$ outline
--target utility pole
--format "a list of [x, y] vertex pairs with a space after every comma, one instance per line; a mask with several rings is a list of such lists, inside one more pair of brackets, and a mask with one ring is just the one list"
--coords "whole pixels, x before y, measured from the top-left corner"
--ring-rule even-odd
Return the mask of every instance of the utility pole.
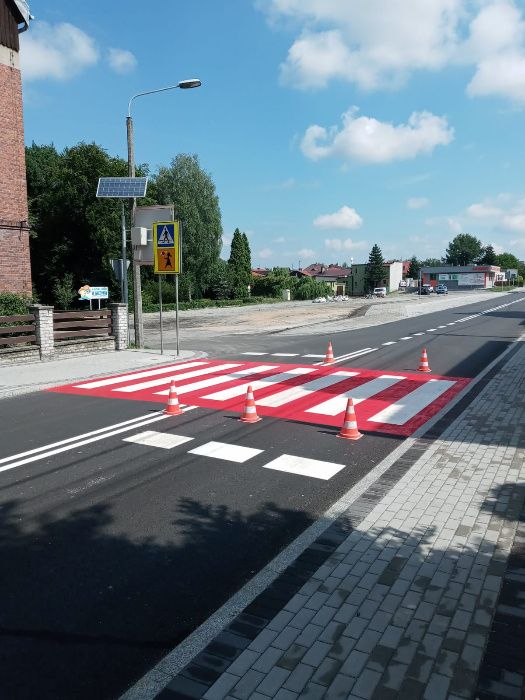
[[[144, 343], [141, 283], [141, 276], [140, 263], [135, 262], [132, 250], [132, 265], [134, 312], [134, 324], [135, 344], [136, 348], [144, 348]], [[128, 158], [128, 177], [135, 177], [134, 142], [133, 123], [131, 115], [128, 115], [126, 119]], [[135, 216], [136, 198], [130, 199], [130, 229], [133, 225]]]

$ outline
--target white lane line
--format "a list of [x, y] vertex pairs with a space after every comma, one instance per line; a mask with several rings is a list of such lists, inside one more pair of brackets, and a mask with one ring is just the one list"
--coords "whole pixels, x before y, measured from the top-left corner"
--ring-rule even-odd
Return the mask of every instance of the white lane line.
[[46, 445], [0, 459], [0, 464], [15, 460], [49, 450], [63, 445], [67, 445], [76, 441], [96, 435], [99, 435], [118, 428], [129, 425], [130, 429], [134, 428], [136, 423], [143, 421], [151, 416], [151, 414], [147, 414], [135, 418], [124, 421], [92, 431]]
[[[177, 394], [180, 395], [205, 388], [214, 386], [225, 383], [254, 374], [258, 374], [279, 368], [275, 365], [258, 365], [258, 366], [232, 373], [191, 383], [177, 388]], [[169, 388], [155, 393], [155, 395], [169, 395]]]
[[395, 425], [403, 425], [454, 385], [454, 381], [437, 380], [431, 379], [415, 390], [411, 392], [395, 403], [390, 405], [369, 419], [371, 422], [384, 423]]
[[165, 449], [171, 449], [194, 439], [195, 438], [154, 431], [146, 431], [123, 439], [123, 441], [135, 443], [143, 445]]
[[450, 322], [452, 323], [447, 323], [446, 326], [451, 326], [455, 324], [457, 322]]
[[397, 343], [397, 341], [390, 341], [382, 343], [383, 346], [387, 346], [392, 345]]
[[22, 459], [18, 460], [0, 468], [0, 472], [6, 471], [14, 468], [20, 466], [65, 452], [72, 449], [111, 437], [118, 434], [162, 420], [169, 416], [161, 414], [149, 418], [141, 422], [126, 426], [98, 435], [84, 439], [78, 440], [69, 444], [53, 449]]
[[262, 356], [268, 354], [267, 352], [243, 352], [242, 355], [255, 356]]
[[264, 451], [260, 449], [251, 448], [219, 442], [212, 441], [188, 451], [189, 453], [207, 457], [230, 461], [238, 463], [243, 463]]
[[271, 353], [271, 356], [276, 357], [294, 357], [299, 356], [300, 353]]
[[277, 407], [298, 399], [302, 398], [316, 391], [326, 388], [342, 381], [348, 377], [356, 376], [360, 373], [351, 371], [340, 371], [325, 376], [299, 386], [293, 387], [261, 399], [257, 401], [257, 405], [273, 407]]
[[251, 385], [254, 392], [259, 389], [268, 387], [274, 384], [284, 382], [298, 376], [318, 371], [312, 367], [300, 367], [289, 370], [285, 372], [270, 376], [252, 383], [247, 382], [237, 386], [207, 395], [201, 398], [217, 401], [224, 401], [245, 394], [248, 387]]
[[315, 366], [330, 366], [330, 365], [346, 361], [369, 353], [378, 350], [378, 348], [364, 348], [364, 349], [353, 352], [345, 355], [339, 356], [331, 363], [321, 362], [314, 363]]
[[93, 389], [125, 382], [137, 380], [184, 370], [190, 368], [209, 364], [208, 362], [200, 361], [195, 361], [182, 364], [175, 364], [169, 366], [136, 373], [103, 379], [74, 385], [75, 388], [89, 389]]
[[345, 467], [345, 465], [283, 454], [279, 457], [264, 465], [263, 468], [275, 470], [318, 479], [327, 480], [331, 478]]
[[440, 325], [439, 324], [438, 329], [442, 329], [446, 328], [446, 325]]
[[382, 375], [350, 390], [343, 394], [333, 397], [328, 400], [310, 408], [305, 412], [323, 415], [335, 416], [345, 410], [348, 398], [352, 398], [355, 405], [389, 388], [406, 378], [402, 376], [390, 375]]
[[419, 333], [415, 333], [412, 335], [416, 336], [420, 336], [424, 335], [424, 332], [417, 332]]
[[401, 337], [400, 340], [407, 340], [412, 339], [412, 336], [404, 336], [406, 337]]
[[172, 379], [177, 382], [181, 380], [220, 372], [224, 370], [231, 369], [236, 367], [243, 366], [239, 363], [230, 363], [218, 366], [208, 367], [204, 369], [190, 371], [160, 379], [143, 382], [136, 384], [131, 384], [124, 387], [119, 387], [112, 390], [116, 392], [131, 393], [170, 383]]
[[304, 358], [323, 358], [326, 356], [322, 354], [306, 354], [301, 356]]
[[428, 328], [426, 332], [433, 332], [437, 330], [436, 328], [430, 328], [429, 330]]

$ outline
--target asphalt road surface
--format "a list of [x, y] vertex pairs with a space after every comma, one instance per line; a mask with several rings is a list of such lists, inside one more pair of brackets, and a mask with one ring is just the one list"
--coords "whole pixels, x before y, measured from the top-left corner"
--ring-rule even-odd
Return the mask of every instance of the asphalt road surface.
[[[0, 402], [2, 437], [0, 447], [1, 527], [0, 628], [2, 633], [0, 698], [24, 700], [114, 699], [147, 671], [398, 445], [403, 436], [369, 431], [358, 443], [335, 439], [336, 429], [325, 424], [265, 416], [261, 422], [249, 426], [239, 422], [237, 411], [197, 407], [175, 418], [159, 415], [159, 403], [72, 393], [43, 392]], [[336, 359], [333, 371], [360, 368], [384, 372], [410, 373], [416, 371], [423, 346], [427, 348], [432, 372], [443, 377], [473, 378], [524, 331], [525, 302], [512, 296], [496, 297], [491, 301], [399, 322], [328, 336], [247, 336], [199, 342], [199, 348], [220, 360], [317, 366], [331, 338]], [[285, 455], [324, 462], [312, 464], [313, 476], [277, 469]], [[222, 444], [222, 458], [210, 452], [210, 442]], [[334, 474], [320, 479], [318, 469]]]

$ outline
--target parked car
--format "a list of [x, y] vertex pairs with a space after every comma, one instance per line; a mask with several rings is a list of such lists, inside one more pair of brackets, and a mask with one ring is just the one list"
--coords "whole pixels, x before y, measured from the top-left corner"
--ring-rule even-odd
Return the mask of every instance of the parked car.
[[434, 292], [434, 288], [429, 284], [423, 284], [421, 288], [421, 294], [424, 295], [428, 295]]
[[448, 289], [446, 285], [442, 284], [441, 284], [436, 287], [436, 293], [439, 294], [448, 294]]
[[373, 295], [376, 297], [382, 297], [382, 298], [386, 297], [387, 291], [386, 287], [375, 287], [373, 291]]
[[318, 297], [314, 299], [313, 299], [312, 303], [324, 303], [326, 302], [326, 298], [324, 297]]

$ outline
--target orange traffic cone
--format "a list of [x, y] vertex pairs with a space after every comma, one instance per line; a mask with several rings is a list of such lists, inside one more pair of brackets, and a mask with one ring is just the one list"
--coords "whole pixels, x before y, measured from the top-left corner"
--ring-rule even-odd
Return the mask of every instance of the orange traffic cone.
[[175, 381], [172, 379], [170, 386], [168, 400], [164, 413], [171, 415], [179, 415], [183, 413], [183, 412], [179, 404]]
[[256, 409], [256, 405], [254, 399], [253, 392], [251, 384], [247, 390], [243, 414], [240, 418], [241, 421], [249, 423], [259, 422], [261, 419], [257, 414]]
[[348, 398], [343, 425], [337, 437], [353, 440], [357, 440], [364, 436], [358, 431], [356, 416], [352, 398]]
[[326, 364], [330, 363], [334, 363], [334, 358], [332, 346], [331, 342], [329, 342], [324, 362]]
[[428, 360], [426, 348], [423, 348], [419, 366], [417, 371], [424, 372], [431, 372], [431, 370], [428, 363]]

